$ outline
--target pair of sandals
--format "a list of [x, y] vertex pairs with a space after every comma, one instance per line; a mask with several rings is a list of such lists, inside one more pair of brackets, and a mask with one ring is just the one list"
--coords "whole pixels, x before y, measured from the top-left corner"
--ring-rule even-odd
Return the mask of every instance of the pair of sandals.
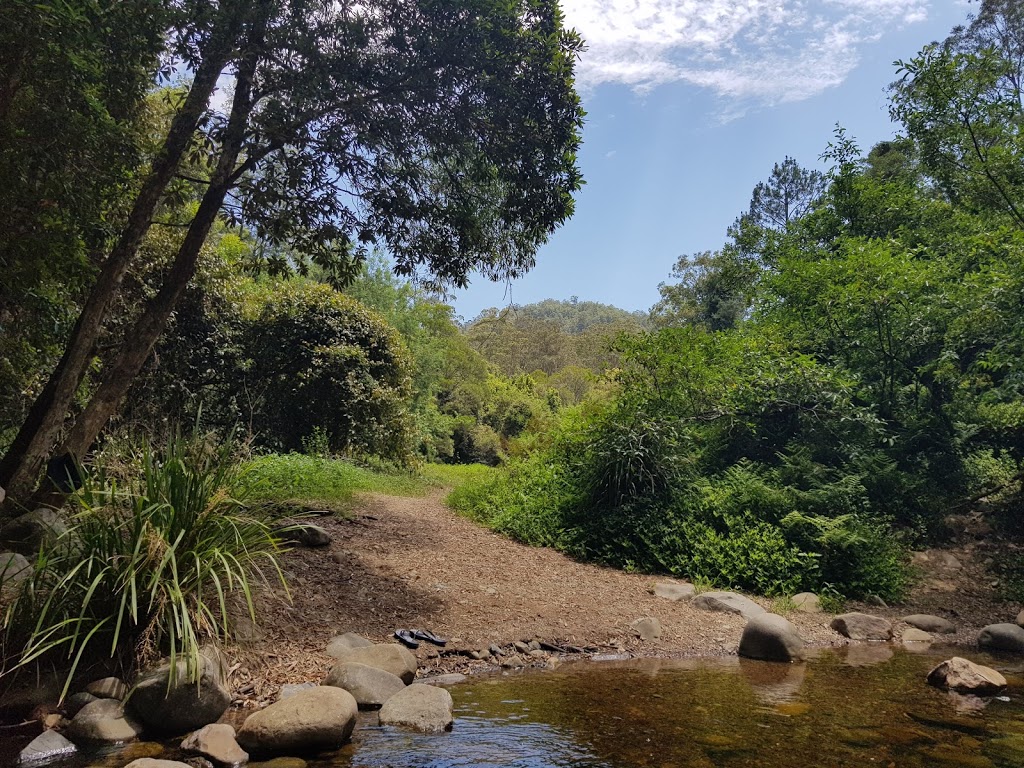
[[407, 647], [414, 649], [419, 647], [421, 640], [440, 646], [446, 646], [447, 640], [441, 638], [429, 630], [417, 629], [410, 630], [402, 629], [394, 631], [394, 637]]

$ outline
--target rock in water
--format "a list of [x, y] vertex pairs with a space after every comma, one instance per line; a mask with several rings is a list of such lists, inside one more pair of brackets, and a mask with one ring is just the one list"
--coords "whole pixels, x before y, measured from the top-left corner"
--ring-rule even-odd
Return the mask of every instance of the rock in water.
[[983, 627], [978, 636], [977, 642], [979, 647], [990, 650], [1009, 651], [1019, 653], [1024, 652], [1024, 628], [1012, 623], [998, 623]]
[[982, 695], [997, 693], [1006, 687], [1007, 681], [1000, 673], [995, 670], [972, 662], [960, 657], [954, 657], [941, 663], [929, 672], [927, 679], [928, 683], [934, 686], [960, 692], [966, 692]]
[[766, 612], [763, 608], [748, 598], [732, 592], [707, 592], [695, 596], [691, 602], [694, 606], [708, 610], [738, 614], [748, 619]]
[[53, 730], [46, 730], [30, 742], [19, 754], [18, 760], [19, 765], [38, 764], [69, 756], [77, 751], [76, 746], [65, 737]]
[[145, 757], [139, 758], [128, 763], [124, 768], [194, 768], [187, 763], [173, 760], [158, 759]]
[[238, 732], [237, 740], [242, 747], [251, 753], [313, 752], [338, 748], [348, 741], [354, 727], [358, 709], [355, 699], [344, 689], [328, 686], [319, 686], [274, 703], [249, 716]]
[[128, 701], [129, 708], [145, 725], [155, 730], [168, 733], [185, 733], [217, 721], [230, 705], [231, 697], [223, 682], [224, 676], [223, 664], [218, 652], [208, 649], [200, 654], [200, 680], [189, 682], [185, 660], [177, 659], [173, 685], [171, 681], [171, 664], [165, 663], [141, 675]]
[[739, 656], [755, 659], [786, 662], [799, 661], [803, 659], [805, 642], [800, 636], [795, 626], [785, 618], [774, 614], [764, 613], [749, 620], [742, 634], [738, 650]]
[[413, 684], [392, 696], [380, 710], [380, 724], [385, 725], [393, 725], [409, 727], [424, 732], [442, 732], [451, 728], [453, 721], [452, 713], [453, 701], [449, 692], [443, 688], [427, 685]]
[[405, 683], [397, 676], [385, 670], [353, 662], [342, 662], [335, 665], [321, 684], [344, 689], [353, 695], [360, 709], [378, 709], [392, 696], [405, 688]]
[[338, 650], [332, 655], [340, 662], [355, 662], [387, 671], [402, 679], [407, 684], [411, 683], [415, 676], [417, 665], [416, 657], [407, 649], [397, 644], [381, 644], [367, 647], [362, 647]]
[[142, 727], [126, 714], [121, 703], [114, 699], [99, 699], [84, 706], [71, 721], [66, 732], [73, 738], [106, 743], [121, 743], [133, 741], [142, 730]]
[[188, 735], [183, 741], [180, 746], [183, 751], [193, 752], [203, 756], [222, 766], [238, 766], [247, 762], [249, 758], [248, 754], [237, 744], [234, 728], [229, 724], [214, 723], [206, 726]]
[[927, 632], [912, 626], [902, 633], [902, 638], [903, 642], [918, 642], [922, 643], [927, 642], [932, 642], [934, 638]]
[[892, 624], [884, 618], [862, 613], [854, 612], [836, 616], [830, 624], [831, 628], [848, 638], [854, 640], [879, 641], [888, 641], [893, 637]]
[[649, 642], [658, 639], [661, 635], [662, 628], [659, 620], [652, 617], [644, 617], [633, 621], [630, 626], [635, 635], [645, 642]]
[[944, 618], [937, 616], [925, 614], [915, 614], [901, 618], [903, 621], [913, 627], [926, 632], [934, 634], [952, 634], [956, 632], [955, 626], [950, 622]]

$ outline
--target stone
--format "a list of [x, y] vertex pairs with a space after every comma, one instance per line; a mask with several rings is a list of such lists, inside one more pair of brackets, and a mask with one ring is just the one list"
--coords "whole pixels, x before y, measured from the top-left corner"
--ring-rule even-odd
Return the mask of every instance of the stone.
[[979, 633], [977, 643], [980, 648], [991, 650], [1007, 651], [1020, 653], [1024, 652], [1024, 628], [1012, 623], [999, 623], [984, 626]]
[[411, 683], [415, 676], [417, 665], [416, 657], [407, 649], [397, 644], [382, 644], [366, 647], [352, 648], [331, 654], [340, 662], [354, 662], [385, 670], [398, 677], [407, 684]]
[[356, 648], [374, 646], [373, 642], [355, 633], [348, 632], [330, 639], [326, 649], [326, 654], [335, 658], [337, 653]]
[[762, 607], [750, 599], [736, 593], [716, 591], [718, 592], [706, 592], [695, 596], [691, 602], [694, 606], [711, 611], [717, 611], [738, 614], [748, 619], [766, 612]]
[[453, 701], [449, 691], [439, 687], [419, 684], [413, 684], [391, 697], [380, 710], [380, 724], [385, 725], [392, 725], [408, 727], [419, 731], [437, 733], [451, 729], [453, 721]]
[[892, 647], [889, 643], [879, 642], [857, 642], [846, 645], [845, 652], [842, 658], [845, 665], [852, 667], [869, 667], [888, 662], [894, 655]]
[[884, 618], [857, 612], [837, 615], [830, 623], [831, 628], [846, 637], [853, 640], [880, 641], [888, 641], [893, 637], [892, 624]]
[[86, 705], [99, 699], [93, 695], [83, 691], [70, 696], [63, 702], [63, 709], [66, 717], [72, 718]]
[[888, 609], [888, 605], [884, 599], [875, 594], [868, 594], [863, 601], [868, 604], [879, 608]]
[[192, 768], [188, 763], [172, 760], [158, 759], [147, 757], [143, 757], [134, 760], [128, 763], [124, 768]]
[[283, 752], [302, 753], [336, 749], [348, 741], [354, 727], [358, 710], [356, 700], [345, 690], [330, 686], [319, 686], [277, 702], [249, 716], [238, 731], [237, 742], [251, 754], [279, 753]]
[[67, 532], [67, 526], [56, 511], [44, 507], [23, 514], [11, 520], [0, 529], [0, 542], [15, 552], [25, 555], [32, 555], [39, 551], [44, 542], [51, 542]]
[[1018, 613], [1015, 622], [1018, 626], [1024, 627], [1024, 609]]
[[528, 654], [531, 649], [528, 643], [523, 641], [514, 641], [513, 648], [518, 652], [522, 654]]
[[772, 661], [789, 662], [803, 660], [805, 642], [794, 625], [782, 616], [768, 613], [764, 613], [749, 620], [742, 633], [737, 654], [744, 657]]
[[204, 650], [199, 656], [200, 672], [199, 682], [189, 681], [185, 659], [178, 659], [171, 684], [172, 668], [168, 662], [141, 674], [128, 701], [129, 709], [147, 726], [157, 731], [172, 733], [188, 732], [217, 721], [230, 705], [232, 697], [224, 684], [223, 662], [216, 651]]
[[278, 757], [262, 762], [254, 762], [249, 764], [249, 768], [307, 768], [307, 761], [296, 757]]
[[404, 689], [406, 685], [401, 678], [385, 670], [353, 662], [342, 662], [335, 665], [321, 684], [341, 688], [352, 694], [360, 709], [378, 709], [394, 694]]
[[464, 682], [469, 679], [466, 675], [459, 673], [445, 674], [422, 678], [418, 681], [421, 684], [441, 686], [446, 686], [459, 684]]
[[115, 677], [107, 677], [89, 683], [85, 688], [85, 692], [97, 698], [105, 698], [123, 700], [128, 692], [128, 689], [124, 682]]
[[213, 723], [206, 726], [190, 734], [182, 741], [180, 748], [185, 751], [199, 754], [222, 766], [238, 766], [247, 762], [249, 755], [237, 744], [235, 730], [230, 724]]
[[816, 594], [809, 592], [795, 594], [791, 599], [794, 607], [796, 610], [807, 613], [818, 613], [822, 612], [822, 608], [820, 599]]
[[982, 695], [998, 693], [1006, 687], [1007, 681], [1000, 673], [993, 669], [975, 663], [960, 657], [954, 657], [942, 662], [928, 673], [927, 682], [931, 685], [945, 689]]
[[281, 700], [289, 698], [305, 690], [308, 690], [317, 687], [318, 683], [308, 682], [303, 683], [293, 684], [283, 684], [278, 694], [277, 700]]
[[685, 601], [691, 599], [695, 593], [695, 589], [694, 585], [689, 583], [669, 582], [657, 582], [653, 588], [653, 594], [658, 597], [674, 601]]
[[656, 618], [652, 617], [643, 617], [635, 620], [631, 622], [630, 627], [634, 634], [642, 640], [648, 643], [661, 637], [662, 627], [660, 621]]
[[903, 621], [911, 626], [923, 631], [934, 634], [954, 634], [956, 630], [955, 626], [946, 619], [938, 616], [923, 614], [914, 614], [902, 618]]
[[931, 634], [922, 630], [912, 626], [903, 632], [901, 638], [903, 642], [932, 642], [934, 638]]
[[19, 765], [32, 764], [38, 764], [69, 756], [77, 751], [76, 745], [54, 730], [46, 730], [30, 742], [19, 754], [18, 761]]
[[70, 722], [66, 732], [71, 738], [104, 743], [122, 743], [134, 740], [142, 730], [141, 726], [125, 712], [121, 702], [114, 699], [98, 699], [83, 707]]
[[29, 577], [32, 573], [32, 569], [28, 560], [24, 555], [14, 552], [0, 552], [0, 585], [15, 584], [19, 583]]
[[319, 526], [307, 523], [288, 523], [284, 527], [278, 528], [276, 532], [282, 540], [305, 548], [320, 548], [329, 546], [333, 540], [326, 530]]

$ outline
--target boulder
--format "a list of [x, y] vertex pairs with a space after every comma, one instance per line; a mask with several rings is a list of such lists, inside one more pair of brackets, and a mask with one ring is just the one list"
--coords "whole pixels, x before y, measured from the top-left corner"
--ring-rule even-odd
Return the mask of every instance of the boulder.
[[735, 593], [718, 591], [716, 592], [706, 592], [695, 596], [691, 601], [694, 606], [711, 611], [717, 611], [738, 614], [748, 619], [766, 612], [763, 608], [748, 598]]
[[198, 754], [221, 766], [238, 766], [247, 762], [249, 757], [247, 753], [237, 743], [234, 728], [229, 724], [214, 723], [206, 726], [190, 734], [182, 741], [180, 748], [184, 751]]
[[335, 657], [338, 653], [355, 648], [374, 646], [374, 643], [355, 633], [348, 632], [330, 639], [325, 652], [330, 656]]
[[903, 632], [901, 638], [903, 642], [932, 642], [934, 638], [931, 634], [922, 630], [912, 626]]
[[68, 756], [77, 752], [77, 747], [65, 737], [53, 730], [46, 730], [34, 739], [19, 753], [18, 760], [19, 765], [36, 764], [47, 762]]
[[1006, 687], [1007, 681], [1000, 673], [995, 670], [959, 657], [954, 657], [941, 663], [928, 673], [927, 682], [934, 686], [960, 692], [966, 692], [982, 695], [998, 693]]
[[338, 650], [332, 655], [340, 662], [358, 663], [384, 670], [400, 678], [407, 684], [411, 683], [415, 676], [417, 665], [416, 657], [407, 649], [397, 644], [382, 644], [371, 646]]
[[0, 541], [13, 551], [26, 555], [36, 554], [44, 542], [51, 542], [67, 532], [67, 527], [56, 511], [44, 507], [23, 514], [11, 520], [0, 529]]
[[172, 668], [168, 662], [141, 674], [128, 701], [129, 708], [144, 724], [155, 730], [170, 733], [181, 733], [195, 730], [218, 720], [231, 703], [231, 696], [224, 684], [223, 662], [215, 651], [204, 651], [199, 656], [200, 676], [198, 683], [189, 680], [185, 659], [177, 660], [172, 682]]
[[634, 634], [642, 640], [648, 642], [658, 639], [661, 635], [662, 628], [659, 619], [652, 617], [643, 617], [635, 620], [629, 625]]
[[689, 583], [667, 582], [657, 582], [653, 588], [653, 594], [658, 597], [674, 601], [685, 601], [691, 599], [695, 593], [695, 589], [694, 585]]
[[158, 759], [147, 757], [143, 757], [134, 760], [128, 763], [124, 768], [194, 768], [187, 763], [173, 760]]
[[82, 707], [71, 721], [66, 731], [71, 738], [104, 743], [122, 743], [134, 740], [142, 730], [141, 726], [125, 712], [122, 703], [114, 699], [99, 699]]
[[453, 721], [453, 701], [449, 692], [443, 688], [427, 685], [413, 684], [391, 697], [380, 710], [380, 724], [385, 725], [392, 725], [409, 727], [424, 732], [441, 732], [451, 729]]
[[983, 627], [978, 636], [977, 641], [979, 647], [989, 650], [1008, 651], [1020, 653], [1024, 652], [1024, 628], [1012, 623], [998, 623]]
[[97, 697], [84, 691], [73, 694], [66, 699], [63, 704], [63, 709], [66, 717], [72, 718], [86, 705], [99, 699]]
[[743, 631], [739, 645], [738, 654], [743, 657], [773, 661], [790, 662], [802, 660], [805, 642], [800, 636], [795, 626], [782, 616], [766, 613], [750, 618]]
[[319, 686], [274, 703], [248, 717], [238, 732], [237, 739], [240, 745], [250, 753], [302, 753], [336, 749], [348, 741], [354, 727], [358, 710], [356, 700], [345, 690], [329, 686]]
[[821, 602], [819, 597], [815, 594], [810, 592], [797, 593], [792, 598], [792, 602], [795, 609], [802, 612], [809, 613], [818, 613], [822, 612]]
[[954, 634], [956, 630], [955, 626], [946, 619], [938, 616], [923, 614], [915, 614], [901, 618], [903, 621], [913, 627], [926, 632], [934, 634]]
[[834, 618], [830, 624], [831, 628], [846, 637], [853, 640], [880, 641], [888, 641], [893, 637], [892, 624], [884, 618], [862, 613], [854, 612], [839, 615]]
[[385, 670], [353, 662], [342, 662], [335, 665], [321, 684], [341, 688], [349, 692], [355, 699], [360, 709], [376, 709], [381, 707], [391, 696], [404, 689], [406, 685], [401, 678]]
[[108, 698], [112, 699], [123, 700], [127, 694], [128, 690], [124, 682], [115, 677], [107, 677], [89, 683], [85, 688], [85, 692], [97, 698]]
[[1015, 622], [1018, 626], [1024, 627], [1024, 609], [1018, 613]]
[[24, 555], [14, 552], [0, 552], [0, 585], [19, 583], [30, 576], [32, 572], [31, 566], [28, 560]]
[[278, 695], [277, 700], [289, 698], [304, 690], [308, 690], [317, 687], [318, 683], [306, 682], [305, 683], [287, 684], [282, 685]]
[[250, 763], [248, 768], [307, 768], [308, 762], [302, 759], [295, 757], [276, 757], [266, 761]]

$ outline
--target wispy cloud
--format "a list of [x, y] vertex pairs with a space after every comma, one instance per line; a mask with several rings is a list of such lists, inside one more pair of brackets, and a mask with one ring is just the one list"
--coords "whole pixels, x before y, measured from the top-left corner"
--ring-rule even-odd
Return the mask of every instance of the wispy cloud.
[[562, 0], [567, 24], [576, 28], [589, 44], [578, 67], [578, 82], [585, 90], [603, 83], [620, 83], [642, 92], [669, 82], [685, 82], [705, 87], [730, 100], [775, 104], [805, 99], [842, 82], [858, 62], [861, 48], [888, 30], [924, 20], [930, 0]]

